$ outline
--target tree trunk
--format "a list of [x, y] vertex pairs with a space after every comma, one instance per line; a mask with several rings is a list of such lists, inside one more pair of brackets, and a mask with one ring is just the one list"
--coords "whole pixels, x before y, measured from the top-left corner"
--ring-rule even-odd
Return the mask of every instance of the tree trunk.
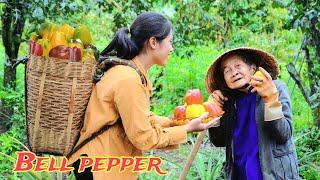
[[6, 58], [4, 68], [4, 78], [3, 87], [6, 89], [11, 89], [15, 90], [16, 86], [16, 69], [12, 67], [13, 60], [8, 58]]
[[309, 48], [308, 48], [306, 44], [303, 49], [305, 53], [305, 57], [307, 65], [307, 73], [309, 81], [310, 89], [310, 95], [312, 95], [317, 92], [316, 85], [317, 79], [313, 71], [314, 69], [314, 64], [310, 56]]
[[316, 119], [317, 127], [320, 128], [320, 106], [318, 106], [314, 111], [314, 113], [313, 114]]
[[301, 77], [300, 76], [293, 63], [288, 63], [286, 67], [288, 72], [291, 77], [295, 82], [298, 86], [298, 87], [302, 93], [303, 96], [306, 102], [310, 105], [311, 105], [310, 98], [309, 100], [310, 94], [304, 87], [302, 83]]
[[311, 25], [310, 29], [311, 31], [311, 35], [312, 43], [315, 48], [316, 54], [315, 52], [317, 60], [318, 64], [320, 64], [320, 33], [318, 29], [317, 28], [317, 23], [319, 23], [317, 19], [317, 17], [316, 17], [311, 20]]
[[[316, 17], [311, 20], [311, 29], [310, 27], [311, 33], [311, 37], [313, 46], [315, 49], [315, 54], [317, 61], [318, 65], [320, 65], [320, 33], [318, 29], [317, 28], [318, 22], [319, 24], [317, 17]], [[320, 128], [320, 105], [319, 105], [313, 110], [313, 114], [315, 122], [318, 128]], [[315, 93], [319, 93], [320, 89], [319, 88], [320, 84], [316, 84], [319, 82], [319, 72], [315, 72], [314, 77], [315, 75], [314, 79], [317, 89]], [[319, 101], [319, 95], [316, 101]]]
[[224, 21], [224, 25], [223, 28], [224, 26], [223, 40], [223, 48], [226, 48], [228, 40], [228, 29], [229, 31], [228, 27], [229, 29], [228, 24], [228, 19], [226, 19], [225, 23]]
[[[311, 41], [310, 45], [312, 45], [315, 50], [315, 58], [314, 63], [318, 63], [319, 66], [320, 64], [320, 33], [317, 29], [316, 27], [318, 22], [316, 18], [313, 18], [311, 21], [311, 26], [310, 30], [311, 30], [310, 36]], [[312, 78], [309, 77], [311, 93], [313, 94], [318, 93], [320, 93], [320, 89], [319, 88], [320, 84], [318, 84], [319, 80], [319, 72], [312, 72], [313, 69], [314, 71], [314, 67], [313, 66], [310, 70], [308, 67], [308, 75], [312, 77]], [[312, 110], [313, 112], [314, 121], [318, 128], [320, 128], [320, 105], [319, 105]], [[311, 63], [313, 63], [310, 56], [309, 51], [310, 50], [306, 49], [308, 53], [306, 57], [307, 57], [307, 62], [310, 61], [312, 66], [313, 64]], [[320, 99], [319, 97], [312, 103], [316, 103]]]
[[[3, 27], [2, 28], [2, 39], [5, 50], [4, 72], [4, 76], [3, 87], [6, 89], [11, 89], [16, 90], [16, 70], [13, 66], [18, 56], [18, 53], [21, 41], [21, 38], [25, 23], [25, 18], [22, 12], [23, 4], [18, 2], [10, 2], [12, 1], [6, 3], [3, 10], [3, 14], [1, 18]], [[11, 118], [14, 112], [12, 106], [6, 102], [5, 97], [2, 97], [0, 105], [0, 133], [6, 132], [10, 128], [12, 123]], [[21, 12], [17, 15], [16, 12]]]

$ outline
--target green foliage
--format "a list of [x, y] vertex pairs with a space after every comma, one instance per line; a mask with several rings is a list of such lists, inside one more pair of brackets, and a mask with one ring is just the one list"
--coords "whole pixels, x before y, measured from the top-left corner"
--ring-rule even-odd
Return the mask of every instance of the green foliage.
[[294, 3], [292, 3], [290, 7], [291, 7], [292, 14], [290, 17], [294, 27], [300, 27], [304, 31], [310, 34], [312, 26], [316, 25], [319, 31], [320, 27], [320, 23], [319, 25], [320, 19], [320, 7], [319, 0], [312, 1], [310, 0], [305, 0], [303, 1], [294, 1]]
[[[201, 146], [197, 154], [187, 175], [186, 179], [199, 179], [203, 180], [224, 179], [223, 170], [223, 163], [225, 159], [224, 150], [221, 148], [215, 148], [206, 143], [209, 139], [205, 138], [204, 142]], [[165, 170], [169, 173], [165, 176], [159, 176], [153, 171], [150, 173], [143, 173], [139, 175], [139, 179], [147, 180], [148, 179], [161, 179], [165, 180], [174, 179], [178, 179], [183, 169], [188, 157], [192, 147], [188, 144], [186, 145], [181, 145], [178, 152], [162, 152], [158, 151], [154, 152], [151, 152], [151, 156], [152, 155], [160, 156], [164, 162], [162, 165], [161, 169]], [[190, 144], [194, 145], [194, 139], [190, 136]]]
[[[11, 117], [6, 114], [2, 112], [0, 112], [3, 117], [9, 119], [10, 125], [12, 124], [16, 126], [17, 128], [21, 128], [20, 132], [18, 135], [19, 137], [17, 138], [21, 138], [24, 137], [24, 112], [24, 96], [22, 92], [15, 91], [3, 89], [4, 88], [0, 87], [0, 96], [1, 102], [0, 100], [1, 106], [2, 108], [6, 107], [10, 107], [12, 108], [14, 113]], [[9, 124], [5, 124], [8, 126], [9, 126]]]
[[[255, 33], [279, 33], [285, 24], [287, 24], [288, 10], [271, 1], [262, 1], [258, 0], [254, 1], [229, 1], [231, 0], [223, 1], [187, 1], [181, 0], [174, 3], [167, 3], [161, 6], [166, 6], [167, 11], [169, 9], [171, 19], [174, 25], [176, 37], [175, 43], [179, 45], [194, 45], [207, 44], [213, 41], [221, 42], [225, 48], [230, 40], [232, 40], [238, 34], [239, 30], [246, 30]], [[173, 12], [171, 7], [175, 7]]]
[[212, 61], [214, 56], [218, 55], [222, 51], [218, 51], [214, 46], [200, 46], [196, 47], [192, 46], [181, 50], [176, 54], [171, 57], [166, 68], [165, 69], [159, 68], [155, 68], [150, 71], [150, 75], [151, 79], [155, 81], [157, 79], [154, 79], [160, 71], [164, 71], [164, 76], [156, 81], [155, 86], [159, 86], [160, 83], [164, 88], [157, 92], [156, 93], [153, 106], [155, 112], [162, 114], [169, 115], [173, 110], [175, 106], [184, 104], [184, 98], [185, 94], [188, 89], [200, 89], [206, 99], [208, 96], [205, 89], [205, 75], [208, 68]]
[[216, 32], [215, 32], [217, 24], [215, 18], [210, 11], [210, 6], [208, 6], [211, 1], [199, 1], [201, 0], [189, 1], [180, 0], [175, 2], [174, 6], [175, 8], [174, 17], [172, 19], [174, 26], [176, 38], [175, 43], [179, 45], [200, 45], [204, 43], [210, 42], [215, 40], [215, 36]]
[[319, 0], [314, 1], [308, 0], [302, 1], [293, 1], [290, 5], [291, 14], [290, 19], [293, 27], [301, 29], [303, 33], [306, 40], [303, 43], [303, 48], [306, 54], [306, 62], [308, 70], [305, 74], [309, 83], [309, 87], [305, 89], [300, 88], [301, 91], [307, 92], [311, 99], [306, 98], [310, 105], [313, 111], [314, 118], [314, 122], [317, 123], [317, 126], [320, 127], [320, 95], [319, 97], [320, 91], [320, 58], [320, 5]]
[[224, 160], [223, 158], [217, 157], [217, 153], [216, 155], [213, 151], [208, 155], [198, 155], [194, 162], [196, 167], [196, 169], [199, 175], [201, 180], [215, 180], [219, 178], [223, 169], [223, 165], [222, 164]]
[[99, 0], [97, 1], [99, 8], [100, 6], [100, 11], [104, 12], [108, 12], [108, 13], [113, 15], [114, 19], [115, 27], [114, 25], [113, 31], [115, 31], [120, 28], [123, 27], [128, 27], [132, 22], [134, 20], [136, 16], [145, 11], [147, 11], [151, 9], [152, 5], [151, 0], [140, 0], [120, 1], [113, 1], [115, 0], [107, 1], [103, 1]]
[[298, 158], [300, 170], [300, 174], [306, 179], [319, 179], [320, 177], [320, 167], [319, 169], [320, 163], [320, 132], [318, 128], [314, 127], [307, 129], [298, 133], [297, 135], [296, 142]]
[[[0, 161], [2, 162], [0, 165], [0, 178], [3, 179], [7, 179], [7, 177], [11, 177], [8, 179], [20, 179], [37, 180], [41, 179], [42, 180], [50, 180], [54, 178], [52, 177], [57, 177], [57, 179], [62, 180], [62, 176], [67, 176], [60, 172], [56, 172], [52, 173], [44, 171], [42, 172], [36, 172], [32, 171], [24, 172], [14, 172], [12, 171], [17, 158], [15, 152], [23, 150], [25, 150], [29, 151], [29, 149], [24, 145], [25, 144], [14, 137], [18, 135], [14, 133], [18, 130], [13, 130], [9, 132], [1, 135], [0, 136]], [[68, 176], [67, 175], [68, 180], [74, 180], [75, 178], [73, 172]]]
[[[25, 34], [27, 37], [28, 40], [28, 35], [33, 32], [37, 29], [39, 25], [47, 19], [54, 21], [57, 19], [67, 19], [71, 16], [80, 12], [85, 12], [89, 10], [91, 3], [89, 3], [85, 0], [81, 1], [82, 0], [72, 1], [68, 0], [48, 1], [49, 0], [41, 1], [23, 0], [18, 3], [11, 1], [5, 1], [3, 8], [7, 7], [11, 8], [9, 13], [1, 13], [3, 17], [6, 16], [12, 16], [13, 20], [20, 20], [24, 23], [25, 21], [30, 23], [28, 27]], [[24, 41], [26, 40], [21, 40]]]
[[14, 141], [13, 140], [10, 135], [5, 134], [0, 136], [0, 161], [2, 162], [0, 165], [0, 177], [1, 179], [5, 179], [5, 176], [12, 173], [13, 165], [15, 162], [15, 157], [16, 157], [14, 152], [20, 150], [20, 146]]

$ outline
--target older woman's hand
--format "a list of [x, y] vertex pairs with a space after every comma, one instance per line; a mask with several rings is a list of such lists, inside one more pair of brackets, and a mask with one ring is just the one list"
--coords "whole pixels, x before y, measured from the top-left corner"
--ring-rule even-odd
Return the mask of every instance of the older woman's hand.
[[252, 76], [250, 83], [249, 84], [254, 87], [253, 88], [251, 91], [252, 92], [257, 92], [263, 99], [265, 103], [270, 103], [278, 100], [278, 91], [269, 73], [264, 69], [260, 67], [259, 66], [259, 70], [262, 72], [263, 76]]
[[216, 103], [221, 107], [223, 107], [224, 102], [228, 100], [228, 98], [224, 96], [220, 90], [216, 90], [209, 96], [208, 101], [208, 102], [215, 103]]

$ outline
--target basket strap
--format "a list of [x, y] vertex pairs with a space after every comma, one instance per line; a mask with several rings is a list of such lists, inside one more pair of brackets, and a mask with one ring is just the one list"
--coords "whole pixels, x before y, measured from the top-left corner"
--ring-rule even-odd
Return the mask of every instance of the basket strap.
[[132, 63], [129, 63], [128, 66], [132, 68], [139, 74], [141, 81], [143, 85], [147, 86], [147, 79], [146, 78], [138, 68], [137, 66]]
[[104, 73], [110, 69], [112, 67], [116, 65], [123, 65], [128, 66], [132, 68], [137, 72], [141, 79], [143, 85], [146, 86], [147, 86], [147, 80], [145, 76], [143, 74], [133, 62], [134, 61], [129, 60], [125, 60], [117, 57], [115, 56], [106, 56], [108, 57], [101, 56], [99, 61], [101, 61], [101, 62], [97, 67], [97, 68], [93, 77], [93, 82], [96, 83], [100, 80]]
[[68, 154], [67, 155], [66, 157], [69, 159], [71, 156], [72, 155], [75, 153], [85, 145], [92, 140], [109, 129], [111, 127], [117, 124], [122, 124], [122, 122], [120, 118], [118, 118], [114, 124], [108, 125], [110, 124], [105, 125], [99, 129], [99, 130], [95, 132], [89, 137], [80, 143], [78, 146], [74, 147], [72, 151]]
[[74, 113], [75, 97], [76, 86], [77, 82], [77, 78], [75, 76], [73, 79], [71, 92], [70, 99], [69, 108], [68, 119], [66, 133], [67, 136], [66, 141], [66, 145], [65, 149], [64, 154], [67, 154], [69, 150], [70, 146], [71, 145], [67, 142], [70, 142], [71, 133], [71, 129], [73, 121]]
[[22, 58], [17, 60], [13, 65], [13, 69], [17, 67], [18, 65], [22, 63], [25, 64], [30, 58], [31, 57], [27, 56]]
[[147, 86], [147, 82], [146, 78], [136, 65], [133, 62], [133, 61], [124, 60], [120, 58], [116, 57], [110, 57], [110, 62], [115, 65], [126, 65], [134, 69], [139, 75], [141, 79], [142, 84], [146, 86]]
[[40, 85], [38, 97], [36, 107], [35, 124], [34, 129], [35, 129], [32, 140], [32, 144], [35, 144], [35, 142], [39, 126], [40, 117], [41, 113], [41, 107], [43, 95], [44, 90], [44, 86], [45, 82], [46, 74], [47, 69], [48, 61], [46, 61], [44, 67], [40, 81]]

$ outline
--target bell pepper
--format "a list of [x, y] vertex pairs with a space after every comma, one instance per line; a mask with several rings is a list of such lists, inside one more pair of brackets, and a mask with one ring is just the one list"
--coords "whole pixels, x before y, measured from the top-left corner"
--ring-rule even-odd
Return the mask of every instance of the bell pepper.
[[32, 32], [30, 35], [29, 40], [32, 41], [37, 41], [39, 37], [39, 36], [36, 32]]
[[57, 46], [64, 45], [62, 46], [67, 46], [68, 44], [66, 39], [63, 33], [59, 31], [55, 31], [52, 35], [51, 39], [50, 40], [52, 47], [53, 48]]
[[42, 56], [43, 54], [43, 50], [42, 46], [38, 43], [35, 43], [34, 46], [33, 54], [37, 56]]
[[59, 30], [61, 32], [65, 35], [66, 40], [68, 41], [73, 37], [75, 29], [71, 26], [67, 24], [65, 24], [61, 26]]
[[93, 49], [89, 48], [85, 49], [84, 48], [84, 52], [82, 58], [81, 62], [82, 61], [83, 62], [96, 63], [96, 62]]
[[74, 47], [70, 48], [69, 49], [69, 59], [72, 61], [80, 61], [82, 58], [82, 56], [80, 48]]
[[34, 50], [35, 42], [36, 41], [30, 40], [29, 45], [29, 54], [33, 54]]
[[51, 44], [48, 39], [40, 39], [36, 42], [39, 43], [43, 48], [43, 56], [44, 56], [48, 57], [49, 53], [49, 52], [51, 49]]
[[98, 61], [100, 54], [99, 50], [93, 45], [87, 45], [85, 48], [93, 52], [95, 60]]
[[51, 39], [52, 36], [55, 31], [57, 31], [57, 27], [56, 24], [50, 22], [46, 22], [42, 24], [41, 24], [38, 34], [40, 34], [43, 39]]
[[83, 51], [84, 47], [82, 41], [79, 39], [72, 39], [68, 46], [71, 48], [76, 47], [80, 49], [81, 51], [81, 55], [83, 55]]
[[84, 45], [88, 45], [92, 43], [92, 38], [89, 28], [85, 25], [81, 25], [79, 26], [75, 29], [73, 38], [76, 39], [80, 39], [83, 43]]
[[69, 49], [69, 47], [61, 45], [59, 46], [57, 46], [51, 49], [49, 53], [49, 57], [52, 57], [62, 59], [69, 59], [70, 54]]

